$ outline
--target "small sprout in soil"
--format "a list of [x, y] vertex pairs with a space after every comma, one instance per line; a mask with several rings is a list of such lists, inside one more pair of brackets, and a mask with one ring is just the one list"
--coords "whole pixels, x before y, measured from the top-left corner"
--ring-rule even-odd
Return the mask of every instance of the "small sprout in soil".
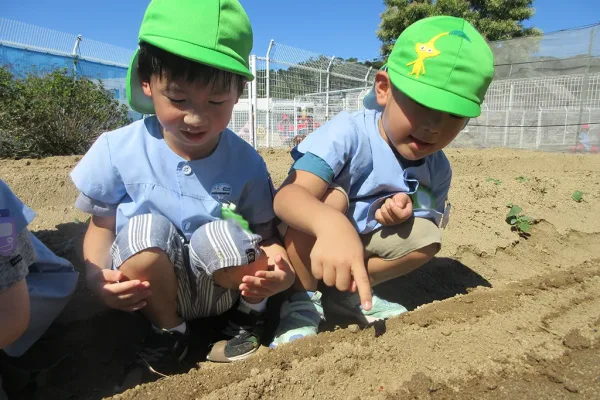
[[575, 201], [579, 203], [583, 201], [584, 201], [583, 196], [584, 194], [585, 193], [579, 190], [577, 190], [572, 194], [571, 198]]
[[521, 213], [523, 210], [520, 206], [510, 203], [506, 205], [510, 209], [506, 217], [506, 222], [510, 225], [512, 229], [517, 231], [521, 237], [529, 237], [531, 228], [537, 221], [531, 217]]
[[529, 178], [528, 178], [524, 176], [518, 176], [514, 178], [516, 179], [515, 180], [521, 183], [528, 181], [529, 181]]
[[496, 185], [501, 185], [501, 180], [493, 178], [488, 178], [487, 177], [486, 182], [491, 182], [495, 184]]

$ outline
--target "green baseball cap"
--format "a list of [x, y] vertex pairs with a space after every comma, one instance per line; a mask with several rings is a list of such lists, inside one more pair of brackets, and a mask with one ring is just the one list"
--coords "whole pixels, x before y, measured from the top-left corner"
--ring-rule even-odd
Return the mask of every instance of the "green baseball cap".
[[[184, 58], [243, 76], [249, 80], [255, 79], [249, 69], [249, 58], [253, 43], [252, 29], [246, 12], [237, 0], [152, 0], [145, 13], [137, 40], [145, 42]], [[140, 113], [151, 114], [155, 112], [151, 99], [144, 95], [137, 71], [138, 50], [135, 52], [129, 67], [127, 77], [127, 95], [130, 106]]]
[[[386, 66], [392, 83], [396, 88], [417, 102], [429, 108], [465, 117], [472, 118], [479, 116], [481, 112], [480, 106], [494, 75], [494, 66], [493, 53], [483, 37], [472, 25], [463, 19], [449, 16], [437, 16], [423, 19], [409, 26], [398, 38], [390, 55]], [[365, 103], [373, 101], [372, 94]]]

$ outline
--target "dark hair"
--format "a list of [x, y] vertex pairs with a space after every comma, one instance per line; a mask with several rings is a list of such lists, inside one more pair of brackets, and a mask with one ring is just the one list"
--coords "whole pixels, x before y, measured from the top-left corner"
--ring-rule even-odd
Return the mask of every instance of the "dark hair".
[[169, 80], [183, 79], [190, 83], [194, 82], [198, 82], [205, 85], [212, 85], [215, 89], [229, 91], [233, 83], [236, 87], [239, 96], [244, 92], [244, 77], [240, 75], [203, 64], [181, 57], [144, 42], [141, 42], [139, 47], [137, 68], [139, 77], [142, 81], [149, 82], [152, 76], [164, 77]]

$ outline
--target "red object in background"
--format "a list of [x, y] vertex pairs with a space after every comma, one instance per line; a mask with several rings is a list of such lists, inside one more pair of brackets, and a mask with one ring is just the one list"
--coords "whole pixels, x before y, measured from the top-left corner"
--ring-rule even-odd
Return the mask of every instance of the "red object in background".
[[[297, 129], [298, 133], [307, 134], [320, 127], [320, 125], [318, 122], [314, 122], [313, 117], [309, 116], [304, 117], [298, 114], [297, 119]], [[294, 133], [294, 123], [291, 119], [287, 114], [283, 114], [282, 117], [277, 126], [278, 131], [281, 133]], [[310, 132], [303, 132], [308, 131]]]

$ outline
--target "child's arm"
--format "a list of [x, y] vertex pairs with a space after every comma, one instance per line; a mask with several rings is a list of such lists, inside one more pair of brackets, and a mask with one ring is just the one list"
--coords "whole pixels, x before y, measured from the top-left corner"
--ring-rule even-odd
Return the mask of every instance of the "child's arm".
[[297, 229], [316, 237], [316, 242], [311, 253], [311, 269], [314, 277], [329, 286], [335, 286], [342, 291], [357, 288], [360, 295], [363, 308], [367, 310], [371, 309], [371, 288], [364, 261], [364, 251], [362, 243], [355, 229], [346, 216], [330, 207], [320, 201], [328, 187], [328, 183], [312, 173], [296, 169], [288, 178], [275, 197], [274, 206], [275, 212], [284, 222]]
[[0, 350], [17, 340], [26, 330], [29, 324], [30, 314], [30, 303], [27, 285], [24, 278], [4, 290], [0, 292], [0, 325], [3, 329], [0, 329]]
[[262, 242], [260, 246], [268, 258], [269, 271], [257, 271], [254, 276], [246, 276], [242, 279], [242, 283], [239, 288], [243, 296], [259, 298], [264, 298], [269, 297], [286, 290], [294, 283], [295, 277], [295, 273], [292, 267], [286, 251], [278, 238], [273, 237]]
[[388, 198], [375, 213], [375, 218], [381, 225], [388, 226], [401, 224], [413, 216], [413, 204], [409, 195], [405, 193], [398, 193], [393, 196]]
[[148, 290], [150, 282], [142, 282], [138, 280], [128, 281], [122, 281], [124, 277], [120, 271], [111, 269], [112, 263], [110, 255], [110, 248], [115, 239], [116, 216], [106, 217], [92, 216], [83, 242], [83, 254], [86, 266], [86, 281], [89, 288], [109, 307], [126, 311], [137, 311], [146, 305], [146, 300], [152, 293]]

